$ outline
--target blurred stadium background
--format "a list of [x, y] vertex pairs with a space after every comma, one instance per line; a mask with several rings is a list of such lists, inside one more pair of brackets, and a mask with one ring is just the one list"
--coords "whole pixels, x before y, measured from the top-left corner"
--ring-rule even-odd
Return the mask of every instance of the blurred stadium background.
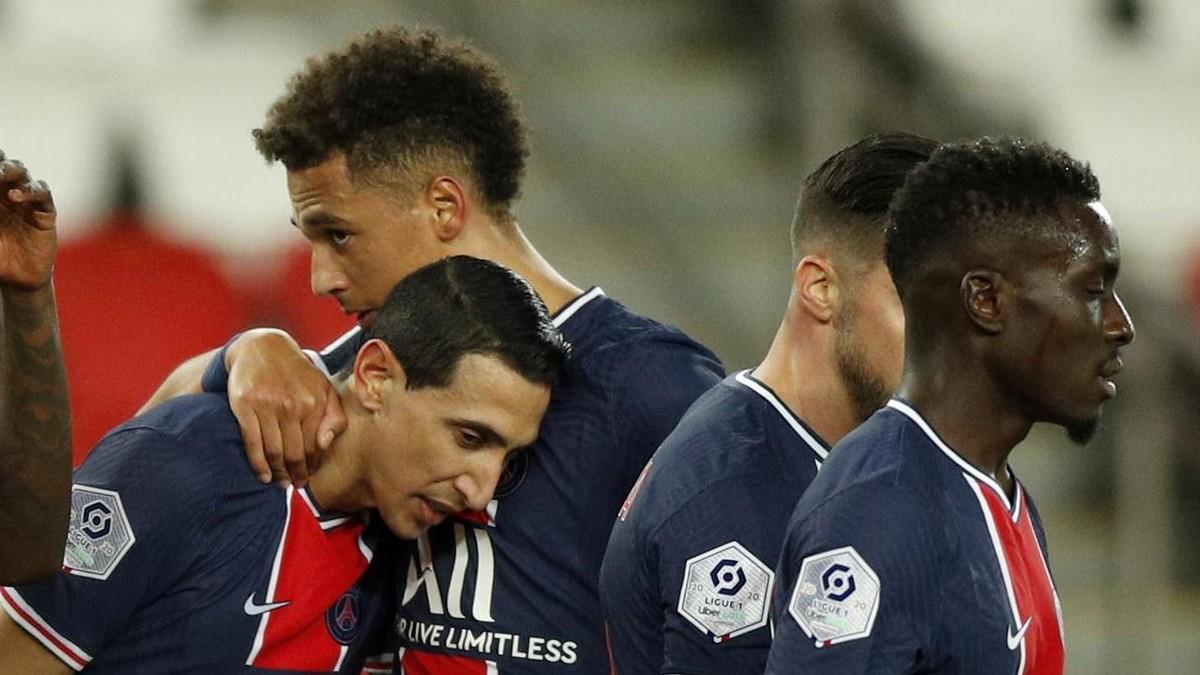
[[1036, 430], [1013, 459], [1044, 512], [1066, 618], [1069, 673], [1200, 673], [1200, 490], [1200, 189], [1200, 5], [1188, 0], [794, 0], [688, 0], [577, 2], [227, 0], [0, 0], [1, 88], [0, 146], [54, 186], [64, 240], [57, 277], [81, 454], [108, 427], [131, 414], [180, 358], [219, 344], [245, 325], [283, 325], [318, 344], [348, 325], [332, 303], [308, 299], [306, 255], [291, 227], [282, 168], [266, 167], [248, 135], [305, 57], [342, 43], [356, 32], [391, 23], [428, 26], [468, 38], [497, 57], [515, 84], [532, 131], [534, 151], [517, 217], [540, 250], [577, 284], [599, 284], [632, 307], [681, 326], [718, 351], [731, 370], [755, 364], [774, 333], [789, 288], [787, 229], [799, 180], [830, 152], [870, 132], [905, 129], [947, 140], [983, 134], [1014, 134], [1047, 140], [1092, 163], [1124, 239], [1122, 289], [1139, 328], [1100, 440], [1084, 450], [1070, 445], [1058, 430]]

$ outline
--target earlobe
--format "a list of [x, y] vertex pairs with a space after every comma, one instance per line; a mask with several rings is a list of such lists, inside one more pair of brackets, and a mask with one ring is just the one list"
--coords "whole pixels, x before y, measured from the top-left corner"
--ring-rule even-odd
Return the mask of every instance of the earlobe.
[[429, 183], [426, 196], [432, 210], [434, 225], [437, 237], [443, 242], [448, 242], [458, 237], [465, 226], [469, 205], [466, 191], [461, 183], [452, 176], [442, 175], [433, 178]]
[[1005, 281], [1001, 274], [992, 270], [971, 270], [964, 275], [960, 284], [960, 292], [964, 308], [972, 323], [989, 334], [998, 334], [1003, 328], [1002, 297], [1005, 287]]
[[840, 287], [836, 271], [827, 259], [815, 256], [805, 256], [797, 265], [794, 271], [794, 291], [802, 307], [811, 315], [822, 322], [831, 321], [840, 298]]
[[360, 348], [354, 364], [353, 381], [355, 395], [362, 406], [371, 411], [380, 410], [383, 406], [385, 388], [390, 384], [403, 388], [405, 384], [405, 373], [388, 346], [380, 339], [371, 339]]

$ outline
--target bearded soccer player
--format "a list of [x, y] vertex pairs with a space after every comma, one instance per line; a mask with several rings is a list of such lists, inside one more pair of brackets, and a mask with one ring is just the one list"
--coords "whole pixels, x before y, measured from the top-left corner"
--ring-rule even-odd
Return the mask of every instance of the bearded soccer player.
[[[269, 112], [265, 126], [254, 133], [263, 156], [286, 165], [295, 226], [312, 244], [312, 287], [367, 323], [390, 285], [414, 267], [450, 254], [463, 253], [501, 262], [527, 278], [554, 313], [554, 322], [572, 344], [572, 356], [556, 387], [537, 442], [513, 461], [495, 500], [477, 512], [457, 514], [422, 538], [398, 574], [398, 650], [406, 673], [607, 673], [608, 666], [597, 586], [603, 552], [616, 512], [645, 462], [692, 402], [721, 378], [717, 357], [678, 330], [633, 313], [595, 287], [583, 291], [555, 270], [524, 236], [512, 210], [527, 154], [524, 128], [501, 74], [491, 60], [467, 45], [448, 42], [435, 34], [389, 30], [367, 34], [349, 47], [309, 61]], [[224, 387], [226, 365], [231, 404], [247, 435], [254, 465], [269, 480], [268, 462], [287, 465], [297, 484], [304, 481], [305, 464], [336, 431], [340, 414], [323, 375], [285, 334], [262, 332], [243, 335], [209, 365], [208, 387]], [[208, 357], [199, 357], [177, 371], [150, 403], [198, 387]], [[349, 359], [363, 339], [357, 328], [320, 355], [324, 364], [335, 370]]]
[[0, 150], [0, 383], [0, 542], [0, 583], [24, 583], [53, 575], [60, 568], [69, 507], [71, 448], [71, 419], [52, 277], [56, 248], [56, 209], [47, 183], [34, 180], [20, 160], [8, 159]]
[[774, 616], [776, 635], [766, 672], [783, 674], [942, 673], [1061, 675], [1064, 668], [1063, 625], [1041, 522], [1032, 500], [1008, 465], [1009, 455], [1037, 421], [1064, 426], [1073, 440], [1083, 443], [1094, 433], [1102, 404], [1115, 395], [1120, 349], [1133, 341], [1134, 325], [1114, 289], [1121, 257], [1117, 233], [1101, 201], [1098, 182], [1087, 166], [1046, 145], [986, 140], [943, 147], [911, 174], [890, 209], [885, 258], [907, 315], [904, 376], [896, 398], [838, 444], [791, 516], [780, 562]]
[[834, 154], [806, 179], [791, 228], [794, 265], [788, 307], [768, 354], [756, 368], [735, 374], [701, 397], [655, 454], [615, 523], [602, 571], [601, 592], [615, 671], [623, 675], [669, 673], [762, 673], [770, 644], [768, 617], [773, 578], [788, 516], [828, 455], [828, 448], [880, 407], [899, 384], [903, 350], [903, 313], [883, 260], [885, 218], [889, 202], [909, 171], [938, 147], [933, 140], [896, 134], [867, 138]]
[[487, 505], [509, 454], [533, 441], [567, 349], [539, 298], [523, 280], [496, 263], [459, 255], [427, 266], [405, 278], [387, 298], [353, 363], [335, 379], [347, 424], [303, 489], [259, 483], [246, 462], [241, 435], [225, 398], [215, 393], [180, 397], [133, 420], [106, 436], [76, 473], [64, 571], [52, 582], [0, 589], [0, 673], [49, 673], [85, 669], [92, 673], [325, 671], [358, 672], [371, 641], [392, 618], [388, 584], [396, 562], [383, 529], [405, 538], [417, 537], [452, 511]]

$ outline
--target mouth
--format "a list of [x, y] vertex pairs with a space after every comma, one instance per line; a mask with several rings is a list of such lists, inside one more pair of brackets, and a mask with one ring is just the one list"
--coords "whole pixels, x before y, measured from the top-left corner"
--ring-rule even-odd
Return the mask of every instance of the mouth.
[[349, 310], [345, 310], [346, 314], [354, 316], [357, 323], [364, 329], [370, 328], [374, 321], [376, 313], [376, 310], [365, 310], [361, 311]]
[[441, 502], [431, 500], [424, 497], [418, 497], [419, 511], [420, 519], [426, 523], [431, 527], [440, 523], [457, 511], [451, 507]]
[[1118, 357], [1114, 357], [1113, 359], [1105, 363], [1101, 368], [1098, 374], [1103, 389], [1107, 398], [1115, 397], [1117, 390], [1117, 386], [1113, 380], [1121, 370], [1123, 365], [1122, 360]]

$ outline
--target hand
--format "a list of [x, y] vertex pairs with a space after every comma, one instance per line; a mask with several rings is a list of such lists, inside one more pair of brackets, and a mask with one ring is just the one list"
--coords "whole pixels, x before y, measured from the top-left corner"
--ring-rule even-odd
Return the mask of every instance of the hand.
[[228, 390], [231, 407], [243, 434], [248, 460], [261, 481], [290, 481], [299, 488], [307, 482], [308, 474], [319, 465], [321, 453], [329, 448], [335, 436], [346, 429], [346, 421], [337, 392], [325, 374], [312, 364], [292, 338], [282, 331], [271, 329], [259, 329], [242, 334], [227, 352], [229, 371]]
[[18, 160], [7, 159], [0, 150], [0, 285], [28, 291], [40, 289], [50, 282], [56, 251], [56, 211], [49, 187], [44, 181], [34, 181], [23, 164]]

